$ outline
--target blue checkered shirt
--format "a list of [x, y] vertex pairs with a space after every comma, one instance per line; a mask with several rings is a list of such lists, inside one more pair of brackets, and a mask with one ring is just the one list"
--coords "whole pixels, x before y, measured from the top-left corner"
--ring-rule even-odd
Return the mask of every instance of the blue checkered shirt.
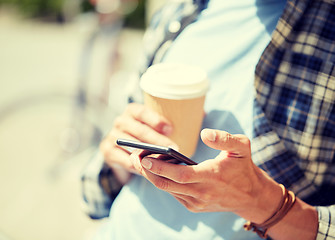
[[[335, 67], [335, 0], [288, 0], [284, 11], [273, 34], [271, 41], [263, 53], [256, 68], [255, 74], [254, 135], [252, 142], [253, 161], [278, 182], [295, 192], [299, 197], [308, 203], [317, 206], [319, 217], [319, 227], [317, 239], [335, 239]], [[183, 23], [180, 31], [195, 19], [196, 14], [205, 5], [204, 1], [195, 1], [194, 5], [186, 4], [174, 5], [159, 13], [159, 22], [155, 17], [152, 25], [148, 29], [147, 39], [150, 43], [144, 59], [142, 73], [151, 63], [159, 61], [175, 36], [167, 31], [169, 22], [179, 20]], [[94, 217], [107, 217], [113, 200], [119, 190], [119, 186], [114, 186], [111, 180], [111, 171], [106, 170], [106, 166], [100, 160], [95, 162], [95, 167], [87, 168], [95, 171], [87, 170], [82, 178], [84, 198], [89, 214]], [[113, 186], [116, 191], [108, 190], [108, 186]]]
[[270, 43], [265, 50], [256, 68], [255, 87], [256, 95], [254, 109], [254, 137], [252, 141], [253, 160], [276, 180], [292, 190], [303, 200], [318, 207], [320, 221], [318, 239], [335, 239], [335, 81], [335, 1], [294, 0], [288, 2], [283, 14], [279, 21]]

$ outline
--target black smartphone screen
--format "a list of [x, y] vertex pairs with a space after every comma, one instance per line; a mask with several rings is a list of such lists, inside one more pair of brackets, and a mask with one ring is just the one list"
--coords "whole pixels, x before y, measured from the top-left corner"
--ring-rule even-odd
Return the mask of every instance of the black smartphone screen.
[[175, 150], [169, 147], [167, 147], [156, 145], [130, 140], [124, 139], [117, 139], [116, 143], [121, 146], [125, 146], [130, 147], [147, 150], [148, 151], [154, 154], [161, 154], [168, 155], [180, 162], [184, 163], [188, 165], [197, 165], [197, 163]]

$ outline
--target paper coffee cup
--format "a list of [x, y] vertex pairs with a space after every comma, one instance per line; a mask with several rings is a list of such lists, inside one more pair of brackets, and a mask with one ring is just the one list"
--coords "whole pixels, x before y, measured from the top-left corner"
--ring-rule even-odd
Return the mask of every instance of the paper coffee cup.
[[197, 144], [204, 115], [204, 106], [205, 96], [209, 87], [209, 82], [206, 71], [198, 67], [180, 64], [162, 63], [151, 66], [144, 74], [141, 79], [140, 85], [144, 93], [144, 103], [151, 108], [168, 119], [173, 124], [173, 132], [170, 138], [178, 144], [180, 152], [189, 157], [194, 154]]

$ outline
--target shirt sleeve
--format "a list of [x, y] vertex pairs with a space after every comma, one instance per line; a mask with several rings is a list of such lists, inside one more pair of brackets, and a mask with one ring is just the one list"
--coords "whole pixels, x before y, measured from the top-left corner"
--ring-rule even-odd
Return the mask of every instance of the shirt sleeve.
[[116, 198], [122, 187], [122, 185], [115, 177], [111, 169], [104, 162], [102, 154], [98, 151], [89, 162], [85, 168], [83, 172], [81, 177], [82, 195], [83, 199], [82, 203], [84, 211], [89, 216], [93, 219], [100, 219], [106, 217], [108, 217], [111, 206], [115, 198]]
[[317, 207], [319, 219], [319, 225], [318, 234], [316, 239], [319, 240], [334, 240], [335, 238], [335, 205], [331, 205], [333, 206], [325, 207]]

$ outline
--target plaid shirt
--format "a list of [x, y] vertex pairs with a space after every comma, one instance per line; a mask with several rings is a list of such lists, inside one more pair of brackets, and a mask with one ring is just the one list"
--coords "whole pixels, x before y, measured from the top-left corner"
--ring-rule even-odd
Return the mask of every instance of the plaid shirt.
[[[255, 77], [254, 128], [254, 137], [252, 141], [253, 161], [270, 174], [277, 182], [282, 183], [288, 188], [292, 190], [302, 199], [308, 203], [317, 206], [319, 217], [319, 230], [317, 239], [335, 239], [335, 70], [334, 66], [335, 58], [335, 0], [288, 0], [283, 14], [279, 21], [271, 41], [262, 55], [256, 68]], [[158, 22], [156, 17], [148, 30], [146, 38], [150, 43], [150, 48], [145, 49], [146, 57], [143, 62], [143, 71], [151, 64], [160, 60], [171, 42], [183, 28], [193, 21], [203, 6], [198, 9], [197, 5], [204, 5], [204, 1], [196, 1], [195, 6], [191, 3], [173, 4], [160, 13]], [[101, 168], [95, 167], [96, 172], [87, 170], [83, 177], [84, 197], [89, 214], [94, 217], [104, 217], [108, 215], [112, 201], [116, 194], [105, 194], [111, 190], [102, 190], [102, 182], [107, 182], [106, 186], [112, 186], [111, 180], [101, 180], [110, 178], [111, 174], [100, 159], [99, 163]], [[170, 23], [177, 20], [182, 22], [180, 30], [173, 35], [167, 31]], [[120, 187], [114, 186], [118, 193]]]
[[315, 206], [323, 206], [334, 205], [330, 207], [318, 207], [320, 221], [318, 239], [335, 239], [335, 192], [335, 70], [334, 66], [335, 58], [335, 2], [330, 0], [290, 0], [287, 4], [270, 43], [265, 50], [256, 68], [256, 75], [255, 82], [256, 96], [254, 108], [254, 139], [252, 140], [253, 160], [276, 180], [292, 190], [303, 200]]

